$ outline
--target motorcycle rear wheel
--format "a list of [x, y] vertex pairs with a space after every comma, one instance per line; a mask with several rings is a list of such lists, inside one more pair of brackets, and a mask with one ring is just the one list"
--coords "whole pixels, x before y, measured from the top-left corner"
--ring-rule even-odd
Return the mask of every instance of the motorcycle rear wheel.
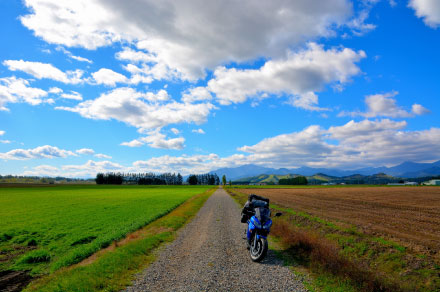
[[251, 259], [255, 262], [259, 262], [264, 259], [267, 253], [268, 248], [268, 244], [267, 239], [260, 237], [259, 239], [255, 240], [254, 236], [251, 241], [251, 245], [249, 250]]

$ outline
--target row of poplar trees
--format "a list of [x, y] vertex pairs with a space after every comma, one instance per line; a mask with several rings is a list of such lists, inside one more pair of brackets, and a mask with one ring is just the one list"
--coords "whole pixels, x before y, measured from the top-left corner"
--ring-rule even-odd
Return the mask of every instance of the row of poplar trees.
[[193, 174], [189, 176], [187, 180], [188, 184], [193, 185], [219, 185], [220, 181], [220, 180], [217, 174], [211, 174], [207, 173], [209, 174], [205, 174], [195, 175]]
[[[183, 185], [183, 178], [181, 174], [169, 173], [158, 174], [150, 173], [111, 173], [98, 173], [95, 180], [97, 184], [123, 184], [154, 185]], [[215, 174], [201, 174], [199, 175], [190, 175], [187, 180], [188, 183], [192, 185], [218, 185], [220, 181], [219, 177]]]

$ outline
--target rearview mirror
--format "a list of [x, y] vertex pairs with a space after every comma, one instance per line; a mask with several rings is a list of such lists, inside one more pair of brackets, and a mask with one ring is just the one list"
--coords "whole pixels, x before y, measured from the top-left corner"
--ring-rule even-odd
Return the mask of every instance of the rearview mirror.
[[275, 217], [278, 217], [282, 215], [283, 214], [279, 212], [275, 214]]

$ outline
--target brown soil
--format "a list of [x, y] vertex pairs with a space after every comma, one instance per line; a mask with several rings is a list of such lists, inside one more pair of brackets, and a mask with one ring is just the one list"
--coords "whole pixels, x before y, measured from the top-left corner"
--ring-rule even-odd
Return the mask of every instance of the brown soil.
[[426, 253], [432, 256], [440, 256], [440, 187], [361, 187], [357, 188], [326, 188], [284, 189], [243, 189], [239, 191], [249, 194], [253, 193], [264, 196], [269, 197], [271, 201], [285, 207], [289, 207], [297, 211], [303, 211], [321, 218], [355, 225], [365, 233], [383, 236], [397, 242], [418, 252]]
[[22, 290], [32, 279], [32, 278], [27, 272], [19, 271], [4, 271], [0, 272], [0, 291], [5, 292], [17, 292]]

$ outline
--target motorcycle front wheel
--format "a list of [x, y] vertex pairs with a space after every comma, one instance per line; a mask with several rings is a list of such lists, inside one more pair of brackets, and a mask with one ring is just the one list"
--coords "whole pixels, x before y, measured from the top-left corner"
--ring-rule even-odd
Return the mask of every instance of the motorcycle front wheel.
[[251, 260], [255, 262], [259, 262], [266, 256], [268, 248], [268, 244], [267, 239], [261, 237], [258, 239], [256, 239], [256, 235], [255, 234], [251, 241], [250, 250], [249, 248]]

